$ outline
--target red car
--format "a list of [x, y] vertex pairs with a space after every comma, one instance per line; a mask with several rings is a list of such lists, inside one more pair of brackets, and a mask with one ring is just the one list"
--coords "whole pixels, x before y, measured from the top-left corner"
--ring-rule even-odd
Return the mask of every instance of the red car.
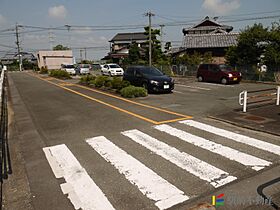
[[233, 70], [231, 67], [224, 64], [200, 64], [197, 71], [197, 78], [199, 82], [205, 81], [214, 82], [219, 82], [223, 84], [234, 83], [238, 83], [241, 81], [242, 77], [241, 73]]

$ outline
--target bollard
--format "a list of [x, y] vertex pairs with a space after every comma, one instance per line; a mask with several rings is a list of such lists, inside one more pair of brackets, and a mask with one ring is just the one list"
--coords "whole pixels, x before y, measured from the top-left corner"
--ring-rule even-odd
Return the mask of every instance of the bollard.
[[280, 97], [280, 86], [278, 86], [277, 89], [277, 94], [276, 105], [279, 105]]

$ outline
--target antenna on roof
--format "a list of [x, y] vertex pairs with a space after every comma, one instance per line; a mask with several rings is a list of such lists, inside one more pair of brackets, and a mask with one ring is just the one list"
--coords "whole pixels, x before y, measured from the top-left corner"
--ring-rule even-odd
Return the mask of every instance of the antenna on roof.
[[216, 16], [213, 18], [214, 20], [215, 21], [220, 17]]

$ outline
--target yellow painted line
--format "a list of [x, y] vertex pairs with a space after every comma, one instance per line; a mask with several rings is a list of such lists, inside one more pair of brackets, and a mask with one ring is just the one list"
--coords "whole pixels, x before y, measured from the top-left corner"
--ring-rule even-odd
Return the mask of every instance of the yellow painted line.
[[[182, 120], [190, 119], [193, 118], [193, 117], [174, 112], [156, 107], [144, 104], [126, 99], [112, 94], [101, 91], [84, 86], [70, 83], [64, 82], [57, 84], [46, 79], [36, 75], [32, 75], [42, 80], [50, 83], [57, 86], [74, 93], [76, 94], [84, 97], [102, 104], [108, 106], [117, 110], [131, 115], [141, 119], [157, 125], [160, 124], [175, 122]], [[115, 106], [110, 104], [94, 98], [73, 90], [65, 87], [66, 86], [76, 86], [90, 91], [95, 92], [121, 100], [137, 105], [152, 109], [170, 114], [182, 117], [183, 118], [170, 119], [172, 120], [158, 121], [152, 120], [150, 119], [134, 113]], [[56, 78], [52, 78], [52, 80], [56, 80], [60, 82], [63, 81]]]
[[102, 104], [110, 107], [117, 110], [128, 114], [141, 119], [143, 120], [154, 124], [158, 124], [158, 122], [147, 118], [142, 116], [128, 111], [123, 109], [107, 103], [102, 101], [86, 95], [70, 89], [66, 87], [64, 87], [60, 85], [55, 83], [48, 80], [46, 80], [40, 77], [36, 76], [38, 78], [49, 83], [54, 85], [71, 92], [86, 98], [91, 100]]
[[105, 92], [93, 89], [80, 85], [75, 84], [75, 86], [81, 87], [81, 88], [89, 90], [93, 92], [95, 92], [105, 95], [115, 98], [116, 98], [123, 101], [137, 105], [152, 109], [156, 110], [170, 114], [182, 117], [191, 118], [193, 117], [189, 116], [178, 113], [164, 109], [141, 103], [129, 100], [109, 93], [105, 93]]

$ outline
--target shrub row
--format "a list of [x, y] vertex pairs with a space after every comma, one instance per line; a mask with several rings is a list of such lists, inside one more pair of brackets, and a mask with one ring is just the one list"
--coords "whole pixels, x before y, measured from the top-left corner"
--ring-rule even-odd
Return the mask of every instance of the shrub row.
[[50, 71], [49, 72], [49, 76], [54, 77], [60, 79], [71, 79], [71, 76], [66, 71], [60, 70], [52, 70]]
[[146, 89], [142, 87], [138, 87], [132, 86], [131, 85], [122, 89], [121, 90], [120, 92], [123, 97], [129, 98], [140, 97], [144, 97], [148, 95], [148, 94]]
[[142, 97], [147, 96], [147, 92], [145, 88], [131, 86], [129, 82], [121, 79], [120, 77], [113, 77], [113, 78], [106, 76], [99, 76], [88, 75], [81, 77], [80, 82], [82, 84], [89, 85], [93, 86], [97, 88], [103, 88], [115, 90], [116, 92], [121, 94], [124, 97], [132, 98], [133, 97]]

